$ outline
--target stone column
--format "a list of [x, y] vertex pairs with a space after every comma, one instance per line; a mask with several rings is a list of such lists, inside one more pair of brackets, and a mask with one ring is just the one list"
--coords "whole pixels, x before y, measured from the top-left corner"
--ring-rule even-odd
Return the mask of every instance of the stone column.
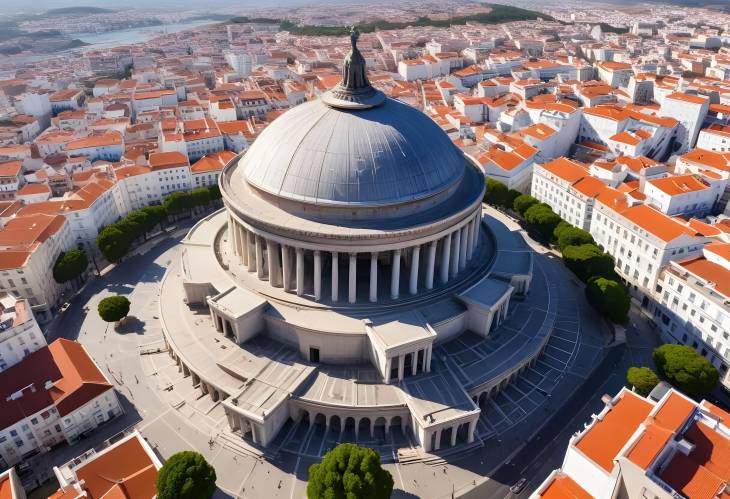
[[473, 235], [474, 239], [473, 245], [475, 249], [478, 245], [479, 236], [481, 227], [482, 214], [480, 209], [476, 215], [475, 218], [475, 229]]
[[442, 430], [443, 429], [439, 428], [436, 433], [435, 445], [433, 450], [436, 451], [437, 451], [440, 449], [441, 437]]
[[465, 269], [466, 265], [467, 250], [468, 238], [468, 228], [466, 224], [460, 231], [461, 233], [461, 242], [459, 256], [459, 270]]
[[395, 249], [393, 253], [391, 273], [391, 298], [395, 300], [399, 297], [400, 270], [401, 249]]
[[432, 350], [433, 346], [431, 344], [428, 348], [427, 355], [427, 359], [426, 372], [430, 372], [431, 370], [432, 354]]
[[281, 245], [282, 276], [284, 290], [288, 292], [291, 291], [291, 267], [290, 254], [289, 247], [285, 245]]
[[469, 422], [468, 431], [468, 443], [472, 443], [474, 441], [475, 435], [475, 431], [478, 420], [479, 419], [475, 419]]
[[417, 294], [418, 283], [418, 279], [420, 252], [420, 246], [415, 246], [412, 250], [412, 255], [410, 272], [409, 291], [411, 295]]
[[369, 301], [374, 303], [377, 302], [377, 298], [378, 292], [377, 288], [378, 284], [378, 252], [371, 252], [370, 273], [370, 286]]
[[442, 251], [440, 267], [440, 279], [443, 284], [447, 283], [449, 279], [450, 252], [451, 250], [451, 234], [449, 234], [444, 238], [442, 240]]
[[467, 224], [468, 229], [467, 234], [467, 260], [471, 260], [473, 254], [474, 244], [474, 235], [473, 233], [475, 229], [475, 224], [474, 219]]
[[269, 279], [270, 285], [277, 287], [281, 286], [279, 274], [279, 260], [280, 252], [277, 243], [271, 240], [267, 240], [267, 250], [269, 273]]
[[315, 300], [319, 301], [321, 298], [321, 274], [322, 270], [321, 259], [321, 252], [318, 250], [314, 250], [314, 290]]
[[296, 294], [301, 297], [304, 293], [304, 254], [302, 248], [295, 248], [296, 256]]
[[331, 255], [332, 260], [331, 279], [331, 298], [333, 302], [338, 302], [338, 291], [339, 277], [338, 272], [339, 268], [338, 261], [338, 252], [332, 252]]
[[265, 274], [264, 271], [263, 249], [262, 246], [262, 239], [259, 235], [255, 235], [255, 243], [256, 265], [257, 275], [259, 279], [263, 279]]
[[459, 268], [459, 260], [461, 241], [461, 230], [457, 230], [453, 232], [453, 245], [451, 259], [451, 277], [454, 278], [458, 274]]
[[412, 374], [414, 377], [417, 373], [418, 361], [418, 351], [414, 351], [411, 355], [412, 355]]
[[458, 425], [454, 425], [456, 426], [452, 426], [451, 437], [451, 447], [454, 447], [456, 444], [458, 429]]
[[249, 259], [248, 238], [248, 233], [245, 228], [239, 225], [239, 239], [241, 242], [242, 264], [245, 266], [248, 266]]
[[398, 371], [398, 381], [402, 381], [404, 377], [404, 366], [405, 356], [401, 353], [398, 357], [399, 364]]
[[390, 381], [390, 375], [392, 367], [392, 358], [387, 358], [385, 366], [385, 371], [384, 381], [387, 385]]
[[249, 249], [249, 256], [248, 271], [252, 272], [256, 271], [256, 254], [255, 247], [256, 247], [255, 243], [256, 235], [250, 232], [247, 232], [248, 241], [247, 245]]
[[426, 276], [425, 281], [425, 286], [427, 290], [431, 290], [433, 288], [433, 284], [435, 265], [435, 260], [437, 248], [437, 241], [432, 241], [429, 245], [428, 251], [427, 262]]
[[423, 372], [427, 372], [428, 356], [428, 352], [430, 347], [425, 347], [423, 350], [422, 369]]
[[348, 283], [349, 287], [348, 294], [348, 302], [352, 304], [356, 303], [357, 298], [356, 294], [357, 290], [356, 286], [357, 282], [357, 253], [349, 253], [349, 278]]

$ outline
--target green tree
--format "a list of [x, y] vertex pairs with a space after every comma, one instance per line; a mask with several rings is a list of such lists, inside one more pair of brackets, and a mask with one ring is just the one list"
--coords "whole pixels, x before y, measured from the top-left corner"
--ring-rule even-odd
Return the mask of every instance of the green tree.
[[208, 186], [210, 197], [212, 201], [221, 199], [222, 197], [219, 186], [216, 184]]
[[629, 385], [633, 386], [640, 395], [647, 396], [660, 381], [655, 372], [650, 367], [630, 367], [627, 372], [626, 378]]
[[141, 211], [147, 214], [152, 224], [152, 229], [156, 225], [162, 225], [165, 220], [167, 216], [165, 209], [162, 205], [151, 205], [141, 208]]
[[130, 301], [124, 296], [117, 295], [108, 297], [101, 300], [98, 305], [97, 310], [101, 318], [106, 322], [116, 322], [121, 320], [128, 315], [130, 307]]
[[514, 189], [508, 189], [503, 205], [505, 209], [512, 209], [514, 204], [515, 199], [523, 194]]
[[617, 323], [625, 323], [630, 306], [630, 297], [625, 287], [619, 282], [601, 277], [592, 277], [588, 282], [585, 290], [588, 301], [595, 308], [605, 317]]
[[174, 192], [165, 196], [163, 203], [164, 208], [169, 215], [175, 216], [185, 212], [190, 211], [193, 206], [193, 198], [189, 193], [183, 192]]
[[595, 245], [595, 241], [590, 233], [582, 229], [571, 226], [564, 228], [560, 231], [560, 224], [554, 232], [558, 245], [561, 249], [568, 247], [568, 246]]
[[88, 266], [88, 259], [86, 253], [83, 249], [75, 249], [60, 253], [54, 265], [53, 272], [54, 280], [59, 283], [64, 283], [79, 278], [86, 270]]
[[514, 199], [513, 203], [513, 207], [515, 211], [524, 217], [526, 212], [530, 207], [534, 205], [539, 204], [539, 200], [532, 196], [527, 194], [523, 194]]
[[216, 474], [215, 470], [205, 459], [201, 454], [191, 451], [183, 451], [172, 455], [160, 469], [156, 481], [157, 499], [209, 499], [215, 491]]
[[118, 262], [121, 258], [127, 254], [131, 245], [132, 239], [129, 234], [124, 232], [114, 225], [111, 225], [104, 228], [97, 236], [96, 240], [98, 248], [106, 259], [110, 262]]
[[[593, 244], [583, 244], [578, 246], [569, 246], [562, 248], [563, 258], [567, 267], [579, 277], [582, 281], [586, 282], [591, 278], [596, 276], [610, 278], [615, 278], [614, 263], [612, 257]], [[569, 231], [567, 229], [560, 234], [563, 236]]]
[[210, 192], [207, 187], [200, 187], [195, 189], [191, 192], [191, 196], [193, 204], [196, 208], [201, 208], [210, 204], [211, 200]]
[[552, 240], [554, 230], [558, 225], [560, 223], [561, 219], [550, 207], [544, 204], [536, 204], [527, 209], [524, 216], [526, 222], [534, 228], [538, 233], [542, 235], [544, 239], [548, 241]]
[[115, 224], [121, 231], [128, 233], [132, 240], [136, 239], [142, 236], [146, 236], [146, 234], [155, 225], [147, 213], [140, 209], [131, 212]]
[[311, 465], [309, 469], [309, 481], [307, 487], [307, 499], [388, 499], [391, 495], [394, 482], [390, 473], [382, 468], [379, 455], [375, 450], [358, 446], [354, 444], [346, 443], [340, 444], [325, 455], [320, 463]]
[[503, 183], [488, 177], [486, 180], [486, 189], [484, 197], [484, 202], [494, 206], [504, 206], [507, 198], [508, 192], [507, 186]]
[[554, 230], [553, 233], [553, 237], [555, 241], [559, 240], [560, 234], [568, 228], [575, 227], [563, 219], [561, 221]]
[[719, 379], [719, 372], [711, 363], [691, 347], [685, 345], [665, 344], [660, 346], [653, 351], [653, 359], [659, 375], [681, 391], [694, 396], [700, 396], [709, 393], [717, 386]]

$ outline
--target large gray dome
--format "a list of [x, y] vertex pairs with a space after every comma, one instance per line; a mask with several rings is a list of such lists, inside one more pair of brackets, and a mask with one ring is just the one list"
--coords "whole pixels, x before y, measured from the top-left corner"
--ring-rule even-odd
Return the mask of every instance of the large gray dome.
[[344, 206], [352, 205], [375, 206], [402, 203], [426, 198], [443, 191], [456, 183], [465, 172], [465, 158], [448, 137], [430, 118], [412, 107], [389, 98], [372, 107], [353, 109], [328, 105], [319, 99], [298, 106], [282, 115], [264, 130], [240, 161], [246, 180], [258, 189], [286, 199], [321, 205]]

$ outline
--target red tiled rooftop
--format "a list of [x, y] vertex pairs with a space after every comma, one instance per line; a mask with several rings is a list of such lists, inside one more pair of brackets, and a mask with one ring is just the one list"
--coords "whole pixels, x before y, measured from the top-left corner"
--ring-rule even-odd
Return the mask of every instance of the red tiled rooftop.
[[571, 478], [566, 475], [561, 475], [555, 477], [541, 495], [541, 499], [592, 499], [592, 496]]

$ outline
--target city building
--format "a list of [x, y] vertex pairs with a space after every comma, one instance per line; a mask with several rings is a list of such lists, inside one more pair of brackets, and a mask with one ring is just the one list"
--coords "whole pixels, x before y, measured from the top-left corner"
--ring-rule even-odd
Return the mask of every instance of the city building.
[[20, 362], [0, 373], [0, 465], [6, 467], [11, 466], [32, 455], [45, 452], [63, 442], [72, 444], [102, 424], [124, 412], [113, 387], [80, 343], [64, 339], [59, 339], [28, 355]]
[[18, 363], [30, 354], [46, 345], [46, 340], [33, 315], [30, 305], [25, 299], [17, 298], [11, 294], [4, 292], [0, 294], [0, 372]]
[[615, 397], [604, 395], [602, 399], [606, 406], [587, 423], [585, 429], [571, 437], [561, 468], [552, 472], [530, 497], [534, 499], [632, 497], [648, 497], [666, 499], [681, 497], [694, 498], [720, 498], [726, 496], [730, 474], [725, 457], [730, 450], [730, 414], [707, 401], [698, 403], [662, 383], [646, 399], [624, 387]]
[[131, 434], [111, 443], [102, 449], [92, 449], [61, 466], [54, 467], [53, 471], [59, 484], [59, 490], [49, 497], [52, 499], [75, 499], [80, 497], [99, 498], [110, 498], [114, 497], [134, 499], [153, 499], [157, 496], [156, 481], [158, 471], [162, 465], [156, 453], [138, 431], [134, 430]]

